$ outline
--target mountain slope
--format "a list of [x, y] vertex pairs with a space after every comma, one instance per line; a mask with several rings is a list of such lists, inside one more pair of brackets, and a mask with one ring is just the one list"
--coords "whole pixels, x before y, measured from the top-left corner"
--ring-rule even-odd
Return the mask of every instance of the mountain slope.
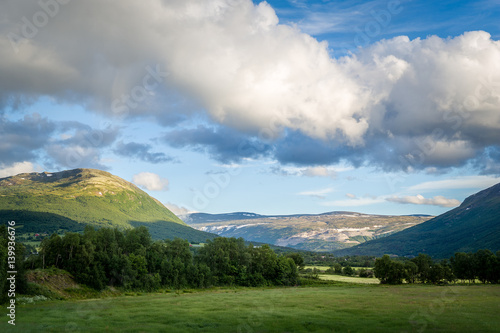
[[499, 184], [477, 193], [465, 199], [463, 203], [458, 207], [424, 223], [402, 231], [382, 239], [376, 239], [346, 250], [336, 251], [337, 255], [374, 255], [393, 254], [403, 256], [411, 256], [425, 253], [437, 258], [446, 258], [451, 256], [456, 252], [474, 252], [480, 249], [500, 250], [500, 182]]
[[224, 214], [213, 214], [195, 213], [183, 217], [185, 222], [197, 229], [214, 233], [226, 237], [241, 237], [249, 241], [254, 241], [312, 251], [330, 251], [353, 246], [371, 239], [383, 237], [428, 220], [432, 216], [399, 216], [371, 215], [352, 212], [331, 212], [320, 214], [284, 215], [267, 216], [244, 212]]
[[131, 183], [104, 171], [92, 169], [76, 169], [53, 173], [36, 173], [22, 174], [0, 179], [0, 218], [14, 220], [24, 227], [24, 232], [52, 232], [65, 228], [73, 231], [82, 230], [87, 224], [99, 227], [108, 227], [129, 228], [133, 226], [146, 225], [154, 238], [168, 238], [179, 237], [186, 238], [192, 241], [202, 241], [215, 236], [192, 229], [158, 201]]

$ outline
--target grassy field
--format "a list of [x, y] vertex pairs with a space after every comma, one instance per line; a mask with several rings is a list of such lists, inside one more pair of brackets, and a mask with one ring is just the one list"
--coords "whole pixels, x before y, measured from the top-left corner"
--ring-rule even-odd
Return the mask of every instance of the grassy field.
[[354, 277], [338, 275], [326, 274], [319, 274], [319, 279], [323, 280], [336, 281], [352, 283], [367, 284], [380, 284], [380, 280], [376, 278], [366, 278]]
[[0, 325], [0, 332], [300, 332], [498, 332], [500, 321], [498, 314], [500, 307], [500, 285], [445, 286], [408, 285], [398, 286], [341, 284], [337, 286], [320, 287], [259, 289], [247, 288], [210, 290], [191, 293], [175, 293], [149, 294], [102, 299], [73, 301], [49, 301], [31, 305], [24, 305], [17, 308], [16, 328], [8, 325], [5, 314]]
[[[323, 272], [330, 268], [329, 266], [322, 266], [308, 265], [303, 267], [305, 268], [303, 269], [313, 269], [315, 268]], [[369, 269], [373, 270], [375, 268], [371, 267], [350, 267], [357, 270], [364, 269]]]

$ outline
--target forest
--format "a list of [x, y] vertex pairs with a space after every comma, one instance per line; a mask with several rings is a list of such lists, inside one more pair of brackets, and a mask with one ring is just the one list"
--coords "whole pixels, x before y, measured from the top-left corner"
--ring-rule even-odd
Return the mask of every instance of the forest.
[[[292, 257], [277, 254], [267, 245], [260, 246], [246, 245], [243, 239], [225, 238], [221, 237], [208, 241], [203, 247], [195, 248], [191, 247], [188, 241], [178, 238], [173, 240], [153, 241], [146, 227], [140, 227], [121, 231], [117, 229], [105, 228], [95, 229], [89, 226], [81, 233], [68, 232], [62, 237], [56, 234], [43, 240], [38, 254], [29, 256], [24, 262], [24, 269], [32, 269], [53, 267], [65, 270], [72, 274], [76, 281], [99, 290], [109, 286], [113, 286], [146, 291], [152, 291], [161, 287], [178, 288], [202, 288], [212, 286], [286, 286], [298, 284], [298, 268]], [[6, 230], [1, 229], [0, 233], [6, 236]]]
[[[188, 241], [177, 238], [173, 240], [153, 241], [147, 229], [143, 227], [124, 230], [105, 228], [95, 229], [88, 225], [82, 233], [67, 232], [63, 237], [55, 233], [43, 240], [38, 253], [30, 255], [22, 243], [17, 242], [15, 248], [16, 292], [22, 294], [27, 292], [29, 287], [26, 277], [26, 270], [52, 268], [63, 269], [71, 274], [77, 282], [98, 290], [108, 287], [118, 287], [128, 290], [153, 291], [163, 288], [181, 289], [186, 288], [206, 288], [214, 286], [294, 286], [300, 284], [299, 271], [304, 265], [304, 256], [300, 253], [276, 253], [267, 245], [257, 246], [247, 245], [243, 239], [218, 237], [201, 246], [192, 246]], [[464, 282], [500, 283], [500, 251], [495, 254], [488, 250], [480, 250], [475, 253], [457, 253], [448, 260], [437, 262], [424, 253], [414, 258], [392, 258], [388, 255], [375, 259], [373, 272], [382, 284], [422, 283], [431, 284], [444, 284]], [[9, 255], [9, 236], [6, 226], [0, 226], [0, 264], [6, 268]], [[342, 259], [343, 268], [338, 262], [331, 266], [332, 273], [342, 272], [351, 267], [346, 263], [374, 262], [368, 257]], [[4, 299], [8, 288], [4, 269], [0, 274], [0, 287]], [[326, 261], [333, 261], [332, 257], [323, 256]], [[306, 261], [312, 260], [306, 256]]]
[[428, 254], [419, 254], [418, 256], [404, 262], [391, 259], [389, 255], [385, 255], [381, 258], [375, 260], [374, 275], [384, 284], [421, 283], [443, 284], [454, 283], [458, 281], [472, 283], [478, 280], [483, 283], [494, 283], [496, 284], [500, 282], [500, 250], [495, 254], [486, 248], [473, 253], [458, 252], [448, 260], [448, 259], [436, 263]]

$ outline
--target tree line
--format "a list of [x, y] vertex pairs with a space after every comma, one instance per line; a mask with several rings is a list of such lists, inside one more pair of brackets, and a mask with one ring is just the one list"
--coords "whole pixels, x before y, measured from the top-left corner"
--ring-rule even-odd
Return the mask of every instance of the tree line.
[[243, 239], [227, 238], [219, 237], [209, 241], [202, 247], [193, 252], [188, 241], [181, 239], [153, 241], [146, 227], [140, 227], [123, 231], [117, 229], [105, 228], [95, 229], [89, 226], [81, 233], [67, 233], [62, 237], [56, 234], [42, 241], [39, 254], [28, 258], [25, 265], [30, 269], [53, 267], [66, 270], [74, 276], [76, 281], [99, 290], [109, 286], [116, 286], [147, 291], [151, 291], [162, 287], [177, 288], [201, 288], [226, 285], [251, 286], [289, 286], [298, 284], [298, 268], [292, 257], [279, 256], [267, 245], [257, 247], [245, 244]]
[[[16, 241], [16, 292], [21, 294], [29, 288], [25, 275], [26, 269], [31, 269], [55, 267], [70, 272], [78, 282], [100, 290], [108, 286], [114, 286], [138, 290], [151, 291], [161, 288], [204, 288], [212, 286], [290, 286], [299, 284], [299, 268], [304, 267], [304, 257], [298, 253], [277, 254], [268, 245], [258, 246], [246, 245], [243, 239], [219, 237], [209, 241], [201, 248], [192, 248], [188, 241], [180, 239], [160, 241], [153, 241], [147, 229], [142, 227], [121, 231], [117, 229], [105, 228], [98, 229], [88, 226], [83, 233], [68, 232], [63, 237], [55, 234], [43, 240], [38, 254], [27, 257], [24, 245]], [[448, 260], [436, 262], [428, 255], [422, 254], [410, 260], [403, 261], [392, 259], [387, 255], [375, 260], [374, 275], [384, 284], [416, 283], [450, 283], [459, 280], [472, 283], [478, 280], [484, 283], [500, 283], [500, 251], [495, 254], [488, 250], [480, 250], [475, 253], [457, 253]], [[6, 267], [8, 259], [8, 234], [6, 226], [0, 226], [0, 266]], [[0, 303], [6, 300], [6, 270], [0, 270]], [[350, 266], [337, 263], [330, 268], [331, 273], [352, 275]]]
[[405, 262], [391, 259], [389, 255], [385, 255], [381, 258], [376, 259], [374, 271], [375, 276], [384, 284], [419, 283], [430, 283], [434, 284], [451, 283], [458, 281], [473, 283], [478, 280], [484, 283], [491, 283], [495, 284], [500, 283], [500, 250], [495, 254], [488, 249], [479, 250], [475, 253], [466, 253], [460, 252], [456, 254], [448, 260], [446, 259], [439, 262], [434, 262], [430, 256], [425, 254], [420, 254], [416, 257]]
[[[16, 242], [14, 247], [10, 244], [14, 238], [9, 234], [7, 226], [1, 224], [0, 229], [0, 293], [0, 305], [8, 301], [12, 294], [11, 287], [11, 283], [8, 279], [12, 274], [11, 272], [15, 272], [15, 286], [13, 290], [15, 290], [14, 294], [21, 294], [27, 291], [28, 285], [25, 273], [24, 258], [25, 248], [22, 243]], [[9, 262], [15, 261], [14, 267], [9, 266]]]

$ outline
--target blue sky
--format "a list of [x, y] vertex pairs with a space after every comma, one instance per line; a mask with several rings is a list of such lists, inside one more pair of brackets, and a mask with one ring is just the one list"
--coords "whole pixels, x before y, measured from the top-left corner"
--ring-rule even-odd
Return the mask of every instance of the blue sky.
[[500, 1], [284, 1], [252, 2], [248, 0], [108, 2], [8, 1], [0, 3], [0, 177], [26, 172], [53, 171], [83, 167], [104, 169], [136, 184], [177, 212], [196, 211], [215, 213], [247, 211], [265, 214], [319, 213], [338, 210], [383, 214], [440, 214], [458, 205], [466, 196], [500, 182]]

